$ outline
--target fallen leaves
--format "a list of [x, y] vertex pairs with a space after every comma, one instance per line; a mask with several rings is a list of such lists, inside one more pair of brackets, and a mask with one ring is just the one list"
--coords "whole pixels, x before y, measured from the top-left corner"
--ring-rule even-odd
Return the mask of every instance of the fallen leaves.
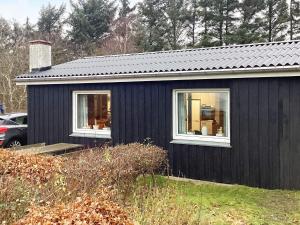
[[77, 198], [75, 202], [67, 204], [61, 204], [51, 208], [47, 207], [42, 207], [32, 208], [27, 216], [14, 224], [17, 225], [32, 225], [41, 224], [45, 225], [56, 224], [62, 224], [67, 225], [71, 224], [82, 225], [87, 225], [91, 224], [96, 225], [132, 225], [134, 224], [128, 217], [127, 213], [123, 210], [116, 204], [110, 201], [104, 200], [101, 198], [84, 196], [80, 198]]
[[24, 179], [35, 184], [39, 184], [44, 183], [50, 180], [54, 175], [59, 173], [62, 165], [62, 160], [57, 157], [48, 156], [28, 155], [23, 155], [16, 152], [9, 151], [5, 150], [0, 150], [0, 176], [6, 175], [19, 178]]

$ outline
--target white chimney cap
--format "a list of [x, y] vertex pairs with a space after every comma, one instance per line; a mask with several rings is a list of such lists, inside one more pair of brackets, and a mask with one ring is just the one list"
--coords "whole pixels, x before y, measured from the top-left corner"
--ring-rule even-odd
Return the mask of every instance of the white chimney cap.
[[51, 55], [51, 43], [47, 41], [41, 40], [36, 40], [28, 42], [30, 43], [29, 51], [30, 57], [29, 68], [30, 72], [36, 71], [40, 71], [50, 69], [52, 64], [51, 61], [52, 56]]

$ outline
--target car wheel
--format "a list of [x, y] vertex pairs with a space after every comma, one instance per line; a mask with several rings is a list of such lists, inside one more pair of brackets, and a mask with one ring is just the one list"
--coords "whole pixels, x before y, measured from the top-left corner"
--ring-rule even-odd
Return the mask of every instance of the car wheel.
[[22, 146], [21, 142], [19, 140], [15, 139], [10, 141], [9, 142], [7, 145], [8, 148], [13, 148], [17, 147]]

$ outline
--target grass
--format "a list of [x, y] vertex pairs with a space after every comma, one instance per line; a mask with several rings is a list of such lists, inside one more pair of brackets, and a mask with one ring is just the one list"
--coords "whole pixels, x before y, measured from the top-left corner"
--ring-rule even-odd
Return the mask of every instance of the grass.
[[[237, 185], [221, 185], [210, 183], [204, 183], [195, 184], [190, 182], [176, 181], [160, 176], [155, 178], [157, 179], [157, 186], [151, 194], [141, 198], [135, 194], [133, 204], [141, 210], [135, 210], [133, 215], [140, 224], [235, 224], [294, 224], [300, 224], [300, 191], [268, 190]], [[146, 185], [140, 184], [137, 188], [137, 192]], [[158, 213], [163, 211], [164, 215]], [[150, 180], [146, 181], [151, 184]]]

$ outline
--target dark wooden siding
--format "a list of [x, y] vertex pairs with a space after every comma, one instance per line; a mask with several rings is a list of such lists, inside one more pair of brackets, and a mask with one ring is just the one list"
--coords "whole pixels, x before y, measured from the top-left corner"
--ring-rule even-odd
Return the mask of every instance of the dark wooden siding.
[[[68, 136], [72, 133], [72, 90], [112, 90], [112, 144], [136, 142], [142, 142], [149, 139], [155, 144], [168, 150], [172, 173], [176, 175], [199, 179], [230, 183], [237, 183], [260, 187], [273, 188], [300, 188], [300, 88], [300, 78], [269, 78], [267, 79], [246, 79], [187, 81], [157, 82], [100, 84], [28, 86], [29, 143], [45, 142], [49, 144], [60, 142], [82, 143], [88, 146], [100, 145], [108, 140]], [[188, 145], [170, 144], [172, 137], [172, 90], [180, 88], [230, 88], [231, 114], [231, 149], [226, 148]]]

